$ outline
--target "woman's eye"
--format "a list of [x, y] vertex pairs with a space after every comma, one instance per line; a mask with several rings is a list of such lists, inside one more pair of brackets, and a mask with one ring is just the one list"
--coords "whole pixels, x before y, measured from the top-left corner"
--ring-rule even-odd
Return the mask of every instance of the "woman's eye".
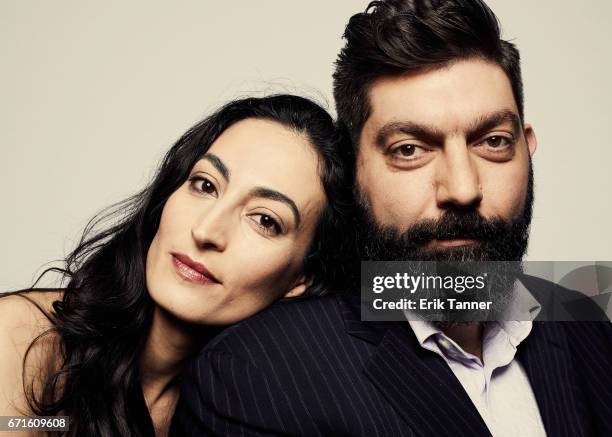
[[191, 188], [199, 192], [212, 195], [216, 197], [217, 193], [217, 189], [213, 182], [209, 179], [205, 177], [201, 176], [195, 176], [190, 179], [190, 184]]
[[266, 234], [271, 235], [277, 235], [281, 233], [281, 227], [277, 221], [269, 215], [265, 214], [254, 214], [252, 217], [255, 222]]

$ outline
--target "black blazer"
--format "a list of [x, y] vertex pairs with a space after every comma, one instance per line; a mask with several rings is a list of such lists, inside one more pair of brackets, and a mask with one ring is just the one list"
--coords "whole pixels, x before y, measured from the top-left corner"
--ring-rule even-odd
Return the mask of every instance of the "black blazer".
[[[206, 347], [188, 368], [170, 434], [188, 436], [217, 435], [384, 436], [489, 436], [490, 432], [462, 386], [441, 357], [422, 348], [406, 322], [386, 323], [361, 322], [358, 296], [336, 295], [277, 304], [243, 322], [228, 329]], [[612, 328], [609, 322], [535, 322], [531, 334], [519, 346], [517, 355], [529, 378], [548, 436], [612, 436]]]

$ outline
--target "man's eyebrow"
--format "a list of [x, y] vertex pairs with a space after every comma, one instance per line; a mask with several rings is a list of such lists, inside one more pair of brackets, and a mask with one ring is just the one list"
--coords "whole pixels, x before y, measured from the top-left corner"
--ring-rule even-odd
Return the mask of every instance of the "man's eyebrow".
[[[385, 147], [388, 138], [394, 134], [403, 134], [412, 136], [420, 140], [433, 144], [442, 145], [446, 137], [446, 133], [438, 128], [433, 126], [407, 121], [395, 121], [386, 124], [377, 131], [376, 138], [376, 145], [381, 148]], [[493, 113], [480, 116], [477, 120], [470, 125], [467, 130], [467, 142], [471, 143], [494, 128], [506, 122], [511, 122], [513, 133], [516, 137], [521, 128], [521, 121], [518, 115], [513, 111], [508, 109], [504, 109]]]
[[377, 131], [376, 138], [376, 143], [380, 148], [384, 147], [389, 137], [395, 134], [404, 134], [413, 136], [420, 140], [435, 144], [443, 144], [445, 135], [444, 133], [435, 127], [416, 123], [409, 121], [395, 121], [386, 124]]
[[506, 123], [510, 123], [512, 126], [512, 132], [515, 137], [520, 133], [522, 123], [518, 115], [512, 110], [507, 109], [484, 115], [480, 117], [467, 128], [467, 142], [470, 143], [477, 140], [482, 136], [500, 125]]
[[248, 193], [254, 197], [259, 197], [281, 202], [287, 204], [292, 211], [294, 218], [296, 227], [300, 227], [299, 226], [301, 219], [299, 211], [296, 204], [292, 199], [285, 195], [275, 190], [269, 188], [263, 187], [255, 187]]
[[206, 153], [199, 159], [206, 160], [212, 164], [219, 172], [227, 182], [229, 182], [230, 176], [230, 171], [219, 157], [211, 153]]

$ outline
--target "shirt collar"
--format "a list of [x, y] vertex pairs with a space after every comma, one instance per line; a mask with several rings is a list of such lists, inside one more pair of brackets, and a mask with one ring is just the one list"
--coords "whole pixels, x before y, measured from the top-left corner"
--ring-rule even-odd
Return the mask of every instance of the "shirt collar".
[[[533, 321], [542, 309], [540, 304], [523, 284], [519, 279], [516, 279], [512, 291], [513, 296], [507, 307], [503, 312], [500, 318], [503, 321]], [[411, 314], [411, 310], [404, 310], [404, 314], [409, 321], [413, 320], [417, 321], [421, 321], [420, 317], [415, 314]], [[427, 331], [428, 336], [436, 332], [431, 332]]]
[[431, 337], [439, 333], [443, 332], [431, 322], [426, 321], [412, 320], [407, 320], [421, 346]]
[[[520, 280], [516, 280], [513, 289], [514, 296], [508, 308], [504, 313], [506, 319], [513, 316], [516, 320], [506, 320], [487, 322], [483, 338], [483, 344], [487, 337], [494, 335], [495, 331], [502, 330], [506, 334], [511, 345], [515, 348], [528, 336], [532, 328], [532, 321], [541, 310], [541, 306], [522, 283]], [[415, 317], [410, 317], [406, 314], [409, 324], [421, 346], [422, 346], [433, 336], [438, 334], [447, 338], [447, 336], [436, 326], [432, 322], [420, 320], [410, 320]]]
[[507, 307], [504, 311], [502, 317], [503, 320], [533, 321], [537, 316], [541, 310], [541, 305], [523, 284], [520, 280], [517, 279], [512, 290], [513, 296]]

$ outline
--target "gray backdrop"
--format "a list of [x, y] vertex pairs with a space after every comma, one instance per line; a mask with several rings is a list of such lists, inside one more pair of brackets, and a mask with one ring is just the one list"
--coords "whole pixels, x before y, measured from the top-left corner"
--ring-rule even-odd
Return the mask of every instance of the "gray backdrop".
[[[74, 246], [85, 223], [98, 210], [135, 192], [147, 183], [159, 159], [177, 137], [197, 120], [228, 99], [244, 95], [280, 91], [298, 92], [327, 102], [332, 110], [331, 83], [332, 63], [342, 44], [341, 35], [349, 16], [365, 8], [367, 1], [263, 1], [259, 2], [165, 1], [0, 0], [0, 148], [0, 194], [2, 201], [0, 220], [0, 290], [27, 286], [46, 262], [63, 257]], [[534, 126], [540, 143], [535, 157], [536, 205], [528, 260], [612, 260], [612, 248], [608, 230], [612, 209], [610, 198], [612, 69], [610, 54], [612, 3], [607, 1], [493, 0], [488, 2], [502, 21], [505, 37], [513, 40], [522, 52], [527, 118]]]

